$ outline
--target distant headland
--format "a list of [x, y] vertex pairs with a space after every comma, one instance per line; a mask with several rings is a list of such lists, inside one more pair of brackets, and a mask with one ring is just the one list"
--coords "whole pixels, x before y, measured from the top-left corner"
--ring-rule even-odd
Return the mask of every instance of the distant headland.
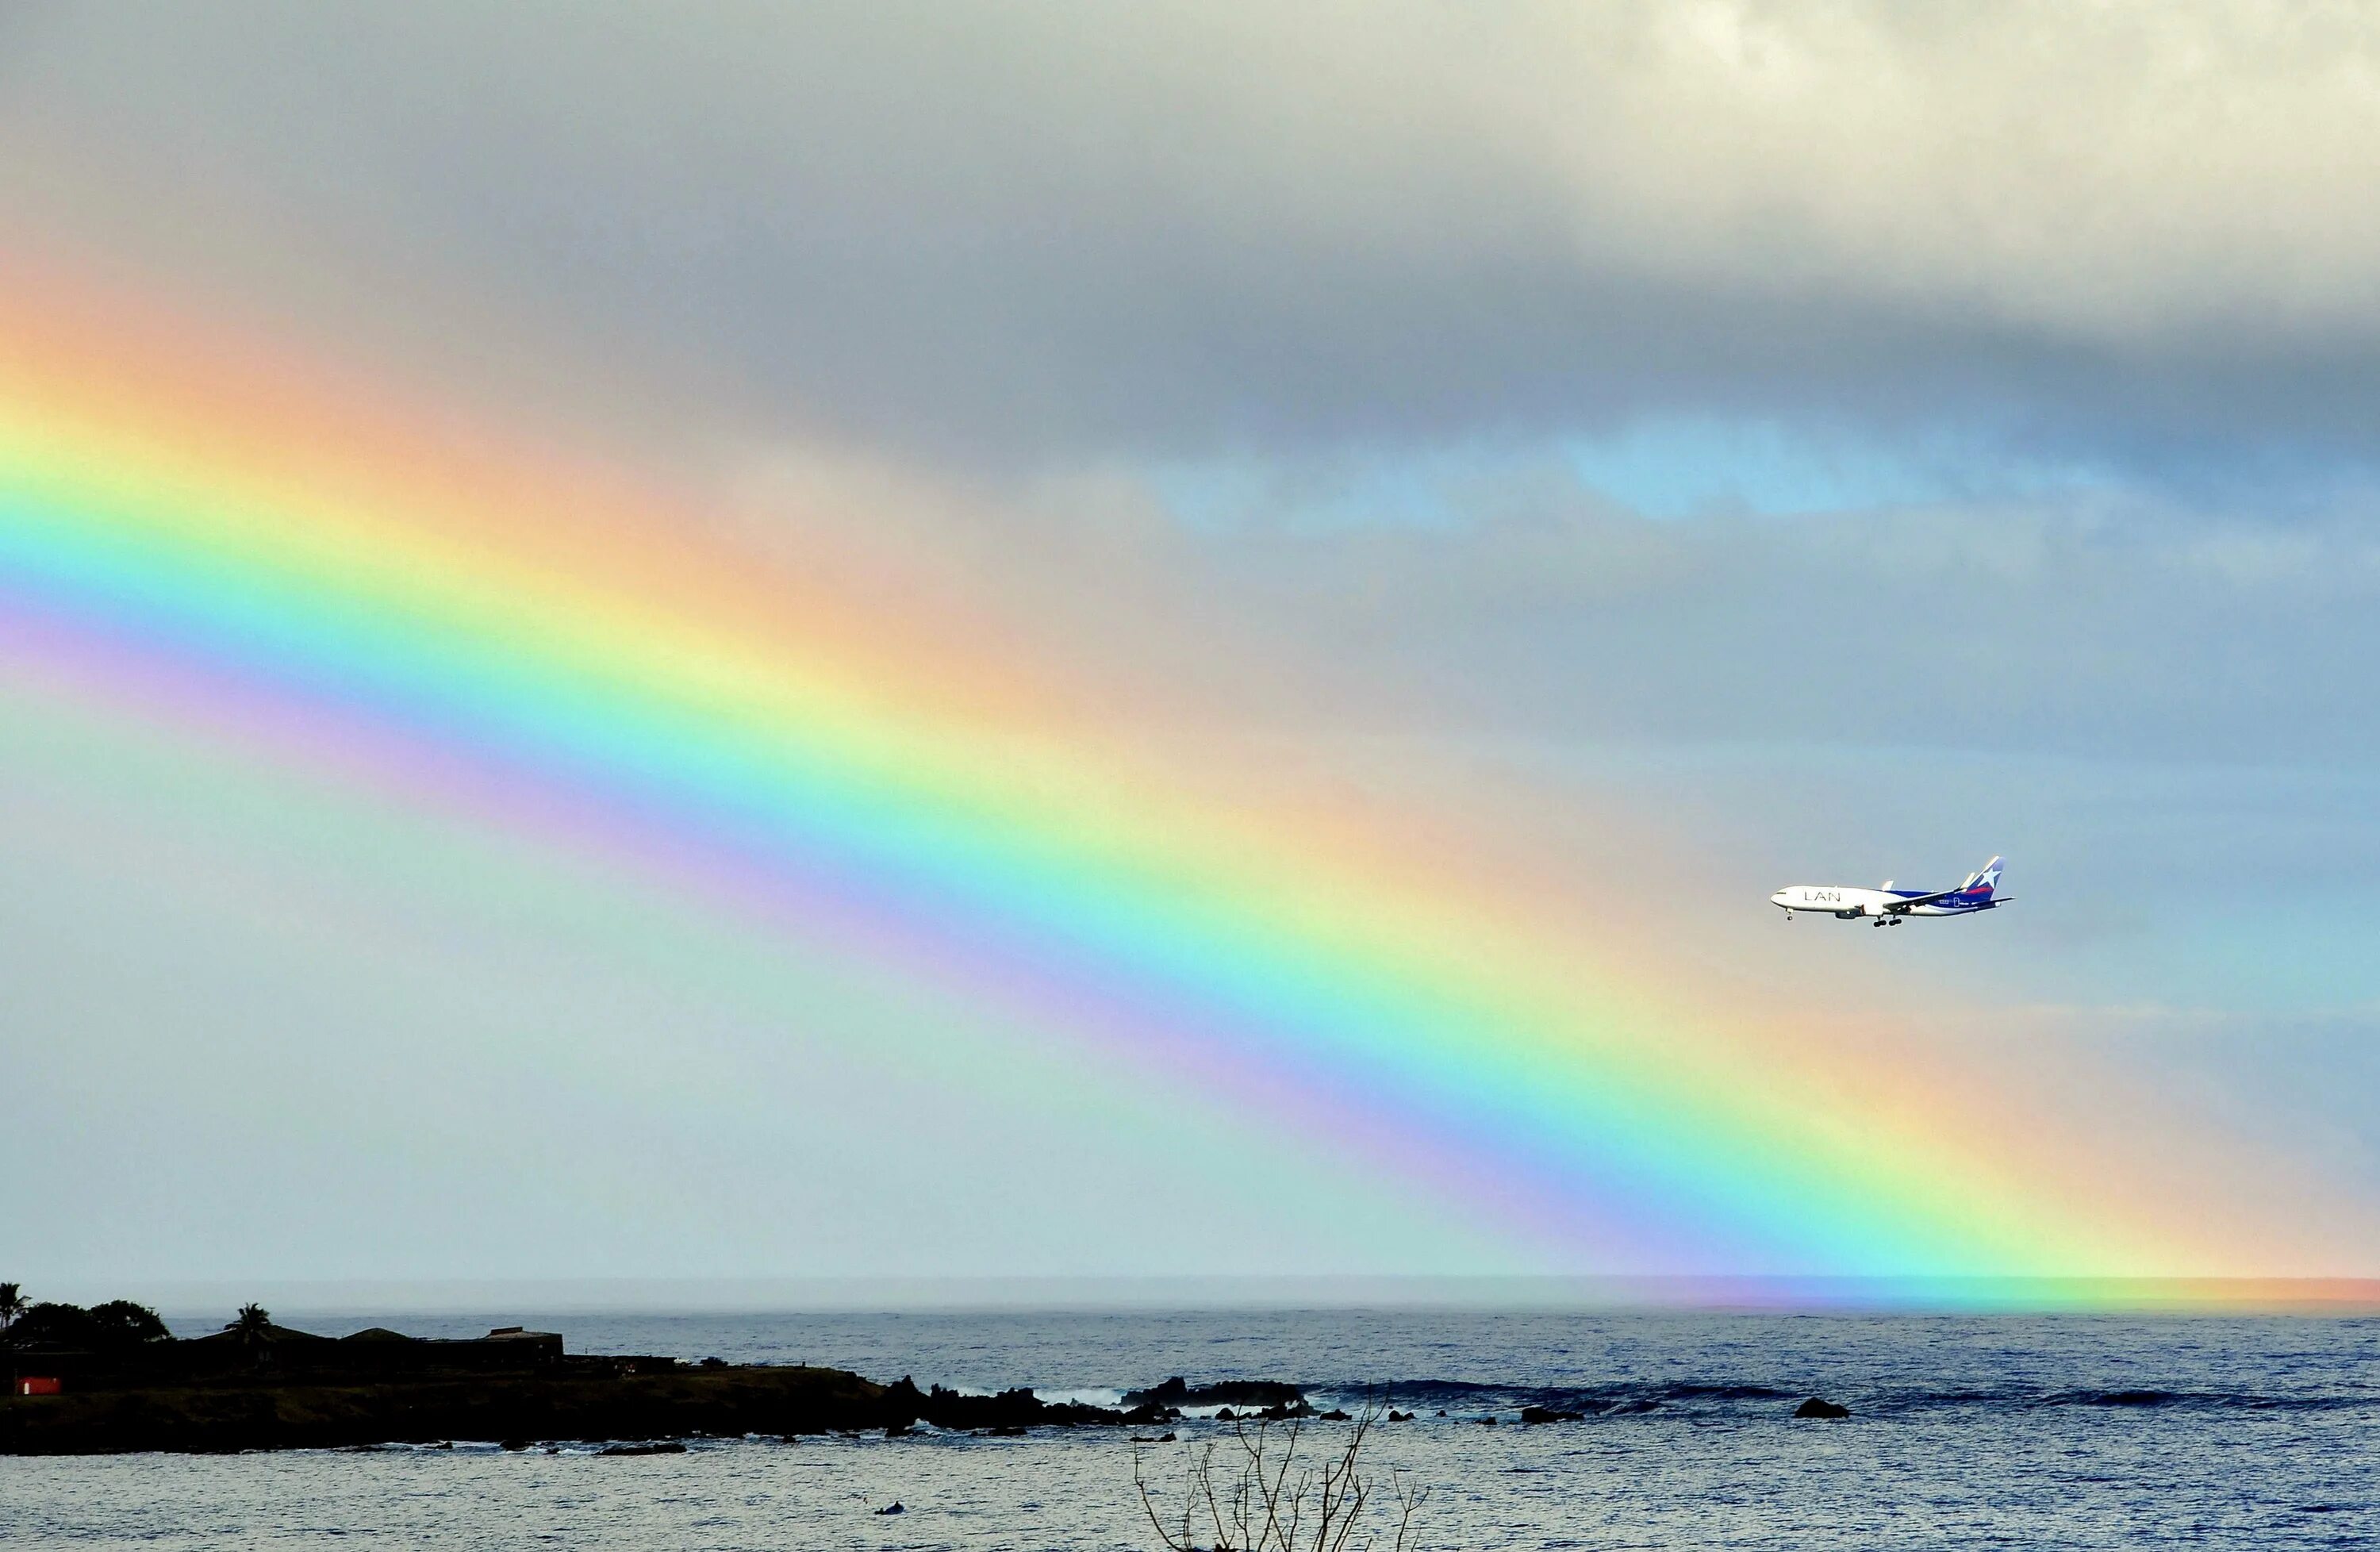
[[504, 1328], [470, 1340], [422, 1339], [375, 1327], [334, 1338], [280, 1326], [259, 1305], [246, 1305], [220, 1331], [197, 1339], [175, 1340], [154, 1312], [122, 1300], [92, 1307], [25, 1303], [11, 1285], [0, 1284], [0, 1360], [9, 1383], [0, 1404], [0, 1454], [204, 1452], [490, 1440], [525, 1449], [530, 1441], [608, 1442], [885, 1430], [895, 1435], [918, 1425], [1001, 1433], [1039, 1427], [1155, 1425], [1180, 1414], [1159, 1400], [1121, 1409], [1042, 1401], [1027, 1388], [986, 1395], [869, 1380], [848, 1371], [815, 1366], [749, 1366], [662, 1356], [569, 1354], [561, 1334]]

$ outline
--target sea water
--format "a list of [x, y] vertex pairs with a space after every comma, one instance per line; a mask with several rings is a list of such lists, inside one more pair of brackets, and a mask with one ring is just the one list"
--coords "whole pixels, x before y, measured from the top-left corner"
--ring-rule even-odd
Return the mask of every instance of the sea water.
[[[1397, 1310], [553, 1316], [514, 1310], [502, 1321], [565, 1331], [573, 1350], [832, 1364], [871, 1376], [1103, 1401], [1167, 1377], [1286, 1379], [1308, 1385], [1318, 1406], [1381, 1400], [1419, 1417], [1375, 1429], [1360, 1459], [1368, 1473], [1425, 1487], [1415, 1541], [1437, 1548], [2345, 1546], [2380, 1543], [2380, 1321], [2352, 1319], [1549, 1314]], [[1196, 1450], [1230, 1437], [1231, 1424], [1192, 1418], [1171, 1445], [1134, 1444], [1128, 1429], [1041, 1430], [1014, 1439], [959, 1435], [694, 1441], [686, 1454], [620, 1458], [582, 1451], [505, 1453], [485, 1440], [438, 1449], [0, 1460], [0, 1544], [26, 1547], [783, 1548], [1114, 1549], [1159, 1546], [1134, 1484], [1135, 1458], [1170, 1511]], [[292, 1321], [332, 1333], [381, 1323], [430, 1335], [479, 1334], [492, 1316], [398, 1316], [365, 1311]], [[1795, 1421], [1793, 1408], [1813, 1394], [1852, 1409], [1844, 1422]], [[1589, 1413], [1584, 1421], [1522, 1426], [1524, 1405]], [[1348, 1425], [1306, 1424], [1302, 1449], [1336, 1449]], [[1374, 1521], [1386, 1547], [1394, 1516]]]

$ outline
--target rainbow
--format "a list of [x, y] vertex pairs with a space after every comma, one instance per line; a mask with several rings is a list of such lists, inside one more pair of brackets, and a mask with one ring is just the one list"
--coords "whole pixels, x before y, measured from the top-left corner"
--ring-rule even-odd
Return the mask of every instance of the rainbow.
[[887, 619], [662, 495], [449, 427], [246, 343], [200, 338], [176, 320], [24, 285], [0, 310], [0, 637], [6, 670], [136, 717], [235, 741], [256, 757], [561, 848], [867, 964], [997, 1005], [1099, 1058], [1367, 1160], [1386, 1182], [1475, 1209], [1567, 1268], [1980, 1279], [1977, 1303], [2022, 1302], [2009, 1279], [2068, 1276], [2066, 1303], [2102, 1303], [2088, 1278], [2220, 1269], [2220, 1253], [2059, 1182], [2074, 1162], [2001, 1144], [1999, 1119], [1936, 1074], [1873, 1073], [1778, 1020], [1695, 1008], [1651, 971], [1583, 946], [1575, 926], [1434, 855], [1428, 830], [1269, 806], [1138, 752], [1069, 703], [1058, 681], [955, 621]]

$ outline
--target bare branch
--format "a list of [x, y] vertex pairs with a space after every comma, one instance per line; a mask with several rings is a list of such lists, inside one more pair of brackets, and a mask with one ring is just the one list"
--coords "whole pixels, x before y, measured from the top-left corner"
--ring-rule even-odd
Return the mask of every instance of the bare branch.
[[[1134, 1456], [1134, 1481], [1147, 1518], [1166, 1552], [1368, 1552], [1378, 1542], [1366, 1528], [1368, 1513], [1381, 1497], [1382, 1481], [1365, 1469], [1364, 1451], [1386, 1405], [1375, 1396], [1354, 1420], [1341, 1447], [1317, 1460], [1306, 1451], [1303, 1419], [1292, 1418], [1276, 1432], [1271, 1420], [1234, 1419], [1230, 1442], [1236, 1451], [1231, 1466], [1219, 1460], [1219, 1442], [1185, 1446], [1186, 1473], [1179, 1530], [1158, 1510], [1138, 1449]], [[1392, 1469], [1384, 1484], [1396, 1510], [1394, 1552], [1416, 1547], [1415, 1524], [1428, 1492]], [[1213, 1534], [1211, 1548], [1196, 1546], [1192, 1528], [1203, 1519]]]

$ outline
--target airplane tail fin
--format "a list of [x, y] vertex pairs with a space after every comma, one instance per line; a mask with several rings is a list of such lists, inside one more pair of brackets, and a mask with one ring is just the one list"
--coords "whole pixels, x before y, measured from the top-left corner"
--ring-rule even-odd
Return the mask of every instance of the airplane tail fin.
[[2003, 869], [2003, 858], [1995, 855], [1983, 870], [1969, 877], [1961, 891], [1964, 895], [1982, 901], [1988, 901], [1995, 891]]

